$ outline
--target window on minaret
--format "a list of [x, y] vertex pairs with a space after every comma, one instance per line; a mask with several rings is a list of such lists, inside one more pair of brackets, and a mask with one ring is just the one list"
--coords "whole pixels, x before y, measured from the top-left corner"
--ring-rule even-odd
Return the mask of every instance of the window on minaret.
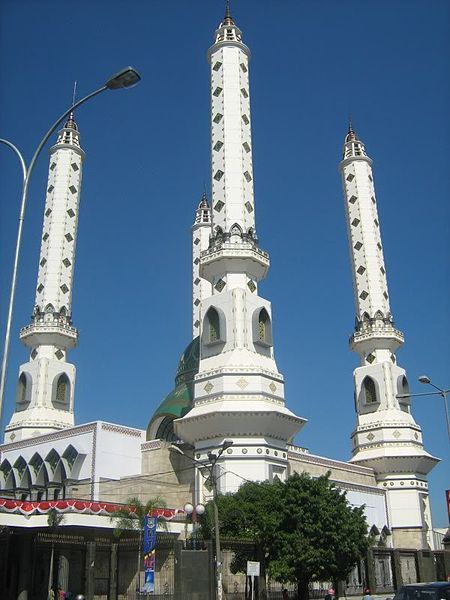
[[54, 402], [60, 407], [61, 404], [68, 406], [69, 402], [70, 394], [70, 382], [68, 377], [64, 372], [57, 379], [54, 391]]
[[259, 340], [265, 342], [269, 341], [268, 340], [269, 328], [270, 324], [270, 320], [267, 311], [264, 309], [262, 309], [259, 314], [259, 320], [258, 324], [259, 328]]
[[28, 383], [26, 374], [22, 372], [19, 378], [18, 382], [16, 398], [16, 410], [20, 411], [26, 409], [29, 402], [28, 391]]
[[374, 381], [371, 377], [366, 377], [363, 381], [362, 387], [366, 404], [370, 404], [378, 402], [377, 395], [376, 386]]
[[[405, 375], [398, 378], [398, 394], [399, 396], [403, 395], [406, 396], [410, 394], [409, 385], [408, 381]], [[405, 412], [410, 412], [409, 403], [409, 396], [404, 398], [399, 398], [399, 405], [401, 410]]]
[[208, 319], [208, 336], [209, 342], [215, 342], [220, 340], [220, 324], [219, 315], [216, 309], [215, 310], [212, 306], [207, 313]]

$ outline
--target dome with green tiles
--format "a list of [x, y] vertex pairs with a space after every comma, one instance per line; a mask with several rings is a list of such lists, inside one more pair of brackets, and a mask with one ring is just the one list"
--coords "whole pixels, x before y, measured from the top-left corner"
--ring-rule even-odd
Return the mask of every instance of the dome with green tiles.
[[178, 440], [173, 428], [173, 421], [187, 414], [192, 407], [194, 396], [194, 377], [198, 371], [199, 363], [199, 337], [195, 337], [188, 345], [180, 358], [176, 372], [175, 383], [175, 387], [165, 398], [153, 415], [148, 426], [146, 440], [157, 439], [162, 439], [168, 441], [173, 441]]

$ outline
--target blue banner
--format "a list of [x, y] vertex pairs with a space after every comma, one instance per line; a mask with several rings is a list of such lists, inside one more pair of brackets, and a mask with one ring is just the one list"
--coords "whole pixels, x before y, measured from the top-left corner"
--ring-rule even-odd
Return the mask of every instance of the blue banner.
[[155, 583], [154, 579], [155, 575], [155, 554], [156, 540], [157, 518], [146, 515], [144, 522], [143, 549], [144, 557], [144, 585], [141, 591], [148, 593], [154, 593], [155, 589]]

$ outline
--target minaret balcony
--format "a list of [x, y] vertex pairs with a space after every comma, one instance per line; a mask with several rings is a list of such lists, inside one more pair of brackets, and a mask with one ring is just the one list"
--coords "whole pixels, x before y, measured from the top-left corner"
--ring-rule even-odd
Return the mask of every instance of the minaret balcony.
[[250, 277], [258, 281], [264, 279], [267, 274], [270, 264], [269, 255], [250, 243], [227, 243], [217, 247], [213, 247], [201, 253], [200, 272], [200, 276], [212, 283], [215, 277], [224, 273], [246, 273]]
[[78, 333], [77, 329], [67, 324], [61, 323], [38, 321], [20, 329], [20, 338], [24, 345], [31, 348], [41, 345], [53, 345], [67, 350], [76, 346], [78, 341]]
[[350, 348], [357, 353], [368, 352], [374, 350], [388, 349], [393, 352], [404, 343], [404, 336], [402, 332], [390, 325], [381, 324], [379, 325], [371, 325], [362, 329], [355, 331], [349, 340]]

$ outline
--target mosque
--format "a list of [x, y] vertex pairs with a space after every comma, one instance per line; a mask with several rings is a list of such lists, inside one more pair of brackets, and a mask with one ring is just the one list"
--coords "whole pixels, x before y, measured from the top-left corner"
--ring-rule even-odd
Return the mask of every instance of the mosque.
[[272, 332], [271, 302], [259, 295], [258, 284], [267, 276], [271, 260], [257, 237], [253, 180], [249, 66], [250, 52], [228, 8], [208, 52], [211, 82], [211, 199], [204, 194], [196, 208], [192, 232], [192, 336], [178, 364], [174, 387], [152, 415], [146, 430], [100, 421], [75, 426], [75, 366], [69, 362], [69, 351], [77, 344], [78, 332], [72, 321], [72, 297], [80, 191], [85, 156], [74, 114], [69, 117], [51, 148], [35, 300], [31, 322], [20, 330], [20, 339], [30, 351], [29, 361], [19, 367], [15, 408], [0, 448], [0, 526], [20, 531], [45, 529], [48, 511], [54, 506], [65, 515], [64, 527], [78, 532], [83, 528], [111, 531], [112, 500], [125, 503], [130, 496], [167, 496], [169, 532], [182, 536], [184, 526], [176, 518], [185, 502], [207, 502], [212, 493], [204, 474], [213, 454], [223, 449], [216, 463], [218, 493], [235, 492], [244, 480], [283, 480], [293, 473], [307, 472], [314, 477], [327, 473], [353, 505], [364, 505], [369, 528], [381, 547], [425, 552], [434, 550], [427, 475], [439, 460], [424, 450], [421, 429], [411, 414], [409, 399], [396, 397], [410, 393], [405, 370], [397, 363], [396, 350], [404, 343], [391, 312], [371, 158], [351, 124], [345, 137], [340, 162], [354, 290], [356, 321], [349, 345], [361, 360], [354, 372], [356, 425], [352, 435], [352, 458], [347, 462], [315, 455], [292, 442], [307, 420], [288, 409], [284, 394], [284, 378], [277, 368]]

